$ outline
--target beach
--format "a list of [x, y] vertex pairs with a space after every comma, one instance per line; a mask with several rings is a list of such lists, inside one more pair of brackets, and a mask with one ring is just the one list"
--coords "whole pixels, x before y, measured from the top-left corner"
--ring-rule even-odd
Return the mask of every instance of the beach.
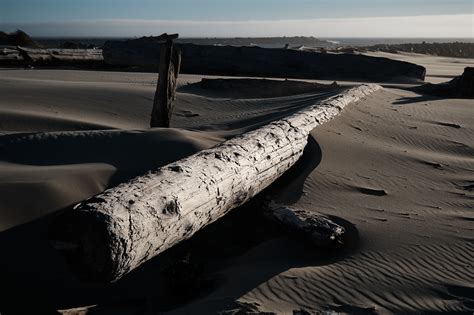
[[[262, 194], [201, 231], [195, 236], [149, 261], [114, 284], [94, 284], [78, 281], [63, 259], [49, 244], [48, 226], [59, 212], [122, 182], [200, 151], [289, 115], [338, 93], [359, 82], [338, 80], [338, 88], [313, 88], [297, 84], [282, 89], [277, 83], [245, 82], [202, 87], [201, 78], [215, 79], [219, 76], [180, 75], [175, 108], [170, 128], [148, 128], [158, 74], [149, 73], [60, 69], [0, 69], [0, 244], [4, 250], [0, 264], [1, 291], [0, 312], [50, 312], [85, 307], [100, 314], [168, 313], [173, 314], [207, 313], [240, 314], [265, 312], [283, 314], [330, 312], [355, 314], [430, 313], [469, 313], [473, 311], [474, 237], [473, 219], [474, 125], [471, 100], [444, 98], [418, 94], [408, 90], [414, 83], [383, 83], [383, 89], [349, 106], [333, 120], [312, 130], [303, 157], [293, 167]], [[347, 229], [347, 243], [340, 249], [324, 250], [289, 234], [262, 215], [258, 198], [266, 198], [327, 216]], [[401, 53], [395, 54], [376, 52], [368, 55], [412, 62], [427, 67], [426, 82], [445, 82], [461, 74], [464, 68], [474, 64], [474, 60]]]

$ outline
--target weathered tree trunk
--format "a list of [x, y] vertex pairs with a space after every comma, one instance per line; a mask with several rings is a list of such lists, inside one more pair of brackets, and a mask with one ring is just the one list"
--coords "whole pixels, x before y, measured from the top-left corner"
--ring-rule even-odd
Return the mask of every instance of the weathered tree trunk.
[[181, 62], [181, 53], [179, 49], [174, 48], [172, 40], [168, 38], [165, 43], [161, 47], [159, 69], [159, 76], [152, 110], [150, 126], [153, 127], [169, 127], [171, 119], [176, 92], [177, 81]]
[[68, 49], [50, 48], [46, 49], [30, 48], [26, 48], [18, 46], [17, 47], [18, 52], [22, 55], [24, 60], [35, 62], [51, 62], [55, 61], [70, 62], [94, 62], [103, 61], [102, 50], [97, 49]]
[[[405, 62], [384, 58], [373, 57], [356, 54], [326, 54], [290, 49], [272, 49], [256, 47], [217, 46], [209, 45], [197, 45], [190, 43], [176, 43], [175, 46], [180, 48], [183, 54], [182, 73], [192, 74], [267, 77], [310, 79], [369, 81], [376, 82], [392, 82], [397, 79], [401, 82], [417, 80], [424, 80], [426, 69], [421, 66]], [[105, 63], [112, 65], [137, 66], [155, 66], [159, 63], [160, 47], [148, 38], [141, 38], [127, 41], [108, 41], [104, 43], [103, 54]]]
[[221, 217], [234, 208], [244, 203], [268, 186], [294, 164], [302, 155], [310, 131], [315, 127], [333, 118], [349, 103], [357, 101], [379, 89], [379, 85], [362, 85], [309, 107], [285, 118], [229, 140], [211, 149], [205, 150], [121, 184], [75, 206], [74, 210], [59, 217], [52, 227], [54, 243], [65, 255], [78, 272], [91, 280], [114, 281], [153, 257], [181, 241], [190, 237], [197, 231]]
[[265, 212], [267, 217], [277, 222], [289, 230], [309, 240], [319, 247], [327, 247], [332, 248], [342, 245], [345, 231], [343, 227], [335, 223], [328, 218], [318, 213], [311, 212], [289, 206], [271, 204]]

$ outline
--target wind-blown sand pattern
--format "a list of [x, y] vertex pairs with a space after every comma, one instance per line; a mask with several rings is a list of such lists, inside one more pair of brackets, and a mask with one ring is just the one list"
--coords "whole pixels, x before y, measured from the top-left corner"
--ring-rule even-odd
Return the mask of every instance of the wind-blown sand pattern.
[[[324, 214], [343, 225], [351, 236], [345, 250], [330, 252], [318, 249], [277, 229], [264, 219], [247, 220], [260, 210], [258, 202], [237, 209], [184, 244], [145, 264], [111, 287], [78, 282], [59, 255], [50, 247], [46, 231], [53, 212], [78, 202], [141, 173], [146, 169], [166, 164], [287, 115], [328, 96], [328, 91], [317, 91], [274, 98], [218, 93], [184, 85], [200, 81], [200, 77], [183, 75], [171, 130], [147, 129], [156, 79], [154, 74], [98, 72], [63, 70], [0, 70], [0, 130], [6, 135], [0, 136], [0, 245], [4, 254], [0, 262], [0, 312], [31, 310], [37, 313], [97, 304], [95, 311], [112, 313], [163, 312], [178, 314], [241, 310], [287, 314], [297, 310], [354, 313], [471, 313], [474, 307], [473, 228], [474, 121], [472, 117], [472, 100], [427, 97], [390, 86], [356, 106], [350, 106], [336, 119], [313, 130], [304, 154], [296, 166], [266, 193], [278, 202], [293, 203], [295, 207]], [[181, 285], [174, 261], [186, 256], [199, 267], [185, 267], [188, 287]], [[443, 70], [450, 77], [463, 72], [454, 64]], [[185, 300], [174, 300], [174, 292], [187, 292]], [[200, 285], [189, 284], [190, 278]]]

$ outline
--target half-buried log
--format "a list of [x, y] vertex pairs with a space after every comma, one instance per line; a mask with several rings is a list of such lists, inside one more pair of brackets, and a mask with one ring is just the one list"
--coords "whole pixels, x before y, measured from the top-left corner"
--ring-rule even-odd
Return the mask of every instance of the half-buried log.
[[[357, 54], [346, 54], [320, 53], [289, 49], [271, 49], [256, 47], [242, 47], [199, 45], [180, 43], [175, 43], [175, 47], [180, 48], [183, 57], [181, 73], [191, 74], [241, 76], [336, 80], [351, 80], [375, 82], [413, 81], [424, 80], [426, 71], [424, 67], [406, 62]], [[159, 61], [160, 47], [156, 42], [156, 38], [143, 38], [124, 41], [107, 41], [104, 45], [103, 50], [104, 62], [110, 65], [127, 66], [157, 67]]]
[[302, 236], [304, 238], [309, 240], [318, 247], [325, 247], [332, 248], [341, 245], [343, 241], [344, 228], [321, 214], [299, 209], [289, 206], [270, 204], [268, 209], [265, 212], [266, 216], [280, 224], [290, 231]]
[[112, 281], [116, 280], [148, 260], [179, 242], [192, 236], [196, 231], [220, 218], [232, 209], [244, 203], [268, 186], [294, 164], [302, 155], [309, 133], [312, 129], [336, 116], [350, 103], [357, 101], [381, 88], [377, 85], [363, 85], [344, 92], [280, 120], [275, 121], [263, 127], [231, 139], [213, 148], [205, 150], [119, 185], [75, 206], [73, 210], [60, 215], [52, 226], [53, 245], [64, 254], [78, 274], [91, 280]]

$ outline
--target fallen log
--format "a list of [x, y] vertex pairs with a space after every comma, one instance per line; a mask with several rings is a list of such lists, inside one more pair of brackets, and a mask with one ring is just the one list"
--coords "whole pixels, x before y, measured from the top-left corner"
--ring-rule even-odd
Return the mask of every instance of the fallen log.
[[205, 150], [121, 184], [75, 206], [73, 210], [65, 213], [57, 218], [51, 228], [53, 245], [62, 252], [78, 275], [89, 280], [100, 281], [115, 281], [148, 260], [181, 241], [190, 237], [203, 227], [215, 221], [232, 209], [244, 203], [268, 186], [294, 164], [302, 155], [310, 131], [315, 127], [335, 117], [351, 102], [355, 102], [381, 88], [377, 85], [370, 84], [351, 89], [268, 125], [231, 139], [211, 149]]
[[[289, 49], [272, 49], [256, 47], [243, 47], [198, 45], [183, 43], [175, 43], [175, 47], [181, 49], [183, 57], [181, 73], [190, 74], [262, 77], [269, 77], [328, 80], [349, 80], [375, 82], [383, 82], [424, 80], [426, 71], [424, 67], [410, 63], [384, 58], [374, 57], [357, 54], [344, 54], [322, 53]], [[141, 38], [124, 41], [106, 41], [103, 48], [104, 62], [108, 65], [154, 67], [159, 63], [160, 47], [150, 38]]]
[[103, 61], [102, 50], [96, 49], [64, 49], [50, 48], [46, 49], [28, 48], [18, 46], [17, 49], [19, 53], [20, 53], [24, 60], [32, 62], [55, 62], [53, 61], [62, 62], [96, 62]]
[[315, 245], [319, 247], [332, 248], [342, 245], [345, 231], [343, 227], [337, 224], [321, 214], [300, 209], [289, 206], [270, 204], [265, 213], [267, 217], [283, 226], [288, 230], [309, 240]]

